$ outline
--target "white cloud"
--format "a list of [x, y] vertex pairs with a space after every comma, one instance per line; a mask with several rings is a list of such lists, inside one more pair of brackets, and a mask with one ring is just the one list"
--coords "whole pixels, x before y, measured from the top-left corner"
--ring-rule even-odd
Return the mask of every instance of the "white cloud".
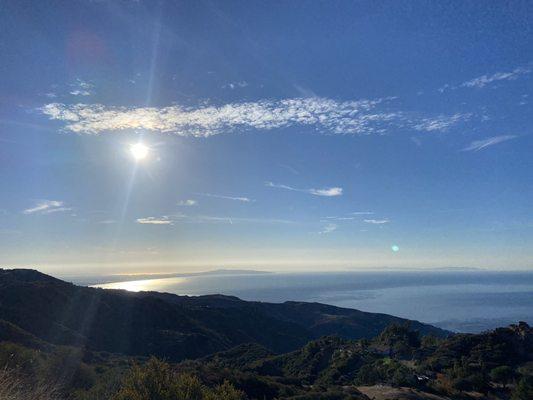
[[70, 94], [76, 96], [89, 96], [92, 94], [91, 90], [95, 86], [90, 83], [87, 82], [80, 79], [77, 79], [75, 83], [70, 84], [70, 86], [74, 89], [70, 91]]
[[458, 113], [451, 115], [441, 115], [436, 117], [428, 118], [424, 118], [414, 123], [414, 129], [420, 131], [425, 131], [429, 132], [438, 131], [444, 131], [461, 121], [469, 119], [473, 115], [468, 113]]
[[195, 206], [198, 204], [196, 200], [190, 199], [186, 199], [188, 200], [184, 200], [178, 201], [177, 205], [180, 206], [185, 206], [189, 207], [191, 206]]
[[69, 92], [71, 95], [78, 96], [90, 96], [92, 92], [85, 90], [76, 89]]
[[23, 210], [23, 214], [49, 214], [57, 212], [71, 211], [72, 208], [64, 206], [64, 202], [55, 200], [44, 200], [39, 202], [33, 207]]
[[348, 213], [349, 216], [329, 216], [325, 217], [326, 220], [345, 221], [349, 221], [359, 219], [356, 217], [360, 216], [369, 215], [373, 215], [374, 213], [375, 212], [365, 211], [358, 211], [354, 212]]
[[236, 224], [240, 223], [261, 224], [291, 224], [295, 222], [289, 220], [273, 218], [248, 218], [228, 216], [219, 216], [199, 215], [195, 216], [181, 215], [177, 215], [177, 219], [183, 220], [190, 223], [221, 223]]
[[343, 189], [339, 187], [330, 187], [332, 188], [314, 189], [308, 189], [307, 191], [311, 194], [318, 196], [332, 197], [337, 196], [341, 196], [343, 193]]
[[184, 107], [177, 105], [159, 108], [153, 107], [115, 107], [98, 104], [73, 104], [49, 103], [40, 110], [51, 119], [66, 122], [65, 129], [76, 133], [95, 134], [106, 132], [141, 129], [155, 132], [172, 133], [183, 136], [207, 137], [224, 132], [233, 131], [251, 128], [268, 130], [296, 125], [312, 126], [317, 129], [339, 134], [363, 134], [382, 133], [393, 124], [399, 125], [404, 116], [400, 113], [381, 112], [376, 110], [377, 105], [391, 99], [347, 101], [341, 102], [324, 98], [313, 97], [288, 99], [277, 101], [264, 100], [255, 102], [233, 103], [220, 106], [201, 106], [196, 108]]
[[[430, 117], [414, 116], [410, 113], [389, 110], [393, 97], [371, 100], [367, 99], [342, 101], [318, 97], [302, 97], [277, 100], [260, 100], [252, 102], [230, 103], [217, 106], [202, 105], [195, 107], [186, 107], [178, 105], [163, 107], [130, 107], [108, 106], [100, 104], [79, 104], [48, 103], [39, 110], [51, 119], [61, 121], [65, 124], [64, 129], [75, 133], [96, 134], [129, 130], [143, 130], [162, 133], [171, 133], [181, 136], [206, 137], [222, 133], [239, 132], [249, 129], [268, 130], [293, 126], [306, 126], [322, 132], [336, 134], [382, 134], [400, 129], [415, 129], [421, 131], [445, 130], [452, 125], [469, 118], [470, 114], [443, 115]], [[80, 96], [82, 91], [91, 91], [83, 87], [77, 89]]]
[[293, 191], [311, 194], [317, 196], [331, 197], [340, 196], [343, 194], [343, 188], [339, 187], [333, 187], [317, 189], [313, 188], [309, 189], [301, 189], [281, 184], [276, 184], [272, 182], [267, 182], [264, 184], [268, 187], [283, 189]]
[[365, 223], [374, 224], [380, 225], [389, 223], [390, 221], [387, 219], [379, 219], [381, 220], [375, 219], [365, 219], [364, 221]]
[[222, 86], [222, 88], [228, 88], [232, 90], [236, 88], [243, 88], [248, 86], [249, 84], [245, 81], [238, 81], [236, 82], [231, 82]]
[[136, 221], [137, 223], [142, 224], [163, 225], [172, 225], [173, 223], [174, 222], [167, 217], [165, 216], [159, 218], [153, 217], [138, 218]]
[[496, 136], [481, 140], [474, 141], [468, 146], [462, 149], [461, 151], [478, 151], [486, 148], [493, 145], [507, 141], [513, 139], [517, 137], [516, 135], [503, 135], [499, 136]]
[[141, 218], [137, 219], [137, 222], [142, 224], [171, 225], [179, 221], [179, 222], [196, 224], [254, 224], [291, 224], [295, 221], [275, 218], [252, 218], [228, 216], [196, 215], [189, 215], [181, 213], [168, 216]]
[[252, 202], [255, 201], [247, 197], [239, 197], [222, 195], [207, 193], [197, 193], [198, 195], [207, 197], [223, 199], [236, 201], [245, 202]]
[[531, 72], [531, 68], [519, 67], [509, 72], [498, 72], [491, 75], [484, 75], [470, 80], [465, 82], [460, 85], [461, 87], [478, 88], [482, 88], [494, 82], [505, 80], [513, 80], [517, 79], [521, 75], [529, 74]]
[[[53, 207], [55, 208], [50, 208], [41, 212], [43, 214], [50, 214], [58, 212], [72, 211], [72, 208], [70, 207]], [[72, 214], [72, 216], [76, 216], [76, 214]]]
[[327, 234], [332, 232], [338, 229], [338, 225], [330, 223], [330, 224], [325, 225], [322, 231], [319, 232], [319, 234]]
[[524, 75], [531, 73], [531, 67], [518, 67], [508, 72], [498, 72], [491, 74], [486, 74], [472, 79], [464, 82], [458, 85], [446, 84], [437, 90], [442, 93], [449, 90], [455, 90], [459, 88], [476, 88], [478, 89], [483, 88], [495, 82], [510, 80], [515, 80]]
[[350, 217], [332, 216], [328, 216], [324, 218], [328, 220], [344, 221], [351, 220], [355, 220], [355, 217]]

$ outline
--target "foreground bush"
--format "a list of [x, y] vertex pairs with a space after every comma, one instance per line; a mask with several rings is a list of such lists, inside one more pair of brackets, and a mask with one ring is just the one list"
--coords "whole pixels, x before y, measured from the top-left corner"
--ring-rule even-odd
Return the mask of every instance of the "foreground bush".
[[8, 370], [7, 368], [0, 369], [0, 400], [60, 400], [55, 389], [44, 384], [36, 385], [29, 384], [28, 382], [21, 378], [12, 370]]
[[194, 376], [186, 374], [176, 374], [167, 363], [154, 358], [152, 358], [143, 366], [134, 366], [130, 372], [125, 378], [119, 392], [115, 395], [114, 400], [245, 400], [244, 394], [236, 389], [228, 382], [226, 382], [212, 389], [205, 386]]

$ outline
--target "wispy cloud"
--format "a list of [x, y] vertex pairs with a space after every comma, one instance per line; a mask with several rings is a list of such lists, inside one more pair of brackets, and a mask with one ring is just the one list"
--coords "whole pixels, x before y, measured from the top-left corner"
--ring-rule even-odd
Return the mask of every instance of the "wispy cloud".
[[244, 202], [253, 202], [254, 200], [247, 197], [235, 196], [231, 196], [223, 195], [208, 193], [197, 193], [197, 195], [214, 198], [237, 201]]
[[374, 212], [368, 211], [355, 211], [357, 212], [353, 212], [346, 214], [348, 215], [340, 216], [328, 216], [324, 218], [327, 220], [344, 221], [348, 221], [359, 220], [360, 216], [374, 215]]
[[233, 103], [220, 106], [206, 106], [195, 108], [189, 108], [176, 105], [162, 108], [148, 107], [135, 108], [127, 107], [109, 107], [99, 104], [78, 104], [70, 105], [58, 103], [47, 104], [40, 110], [52, 119], [66, 122], [65, 129], [78, 133], [96, 134], [105, 131], [120, 131], [130, 129], [142, 129], [161, 132], [171, 132], [181, 136], [191, 136], [206, 137], [237, 129], [253, 128], [266, 130], [294, 125], [312, 125], [336, 133], [359, 133], [366, 134], [383, 131], [384, 126], [399, 116], [395, 114], [373, 111], [375, 107], [384, 100], [365, 100], [341, 102], [323, 98], [297, 98], [277, 101], [264, 100], [255, 102]]
[[244, 217], [224, 216], [196, 215], [192, 216], [188, 215], [178, 215], [174, 218], [190, 223], [218, 223], [237, 224], [241, 223], [258, 224], [293, 224], [294, 221], [284, 219], [272, 218], [248, 218]]
[[151, 217], [139, 218], [135, 221], [140, 224], [163, 225], [172, 225], [173, 221], [168, 217], [166, 216], [162, 216], [164, 217], [155, 218], [157, 217]]
[[390, 221], [387, 219], [365, 219], [364, 221], [365, 223], [374, 224], [380, 225], [389, 223]]
[[357, 218], [353, 216], [348, 217], [338, 216], [328, 216], [324, 218], [327, 220], [344, 221], [354, 220]]
[[76, 82], [70, 85], [72, 89], [70, 92], [71, 95], [76, 96], [89, 96], [93, 93], [91, 91], [94, 86], [90, 83], [87, 82], [77, 78]]
[[188, 207], [195, 206], [199, 203], [195, 200], [191, 199], [186, 199], [188, 200], [182, 200], [177, 202], [177, 205], [180, 206], [184, 206]]
[[532, 70], [529, 68], [523, 67], [519, 67], [509, 72], [498, 72], [491, 75], [485, 75], [472, 79], [461, 84], [460, 86], [464, 87], [475, 88], [482, 88], [494, 82], [505, 80], [514, 80], [522, 75], [529, 74]]
[[339, 187], [330, 187], [317, 189], [313, 188], [309, 189], [302, 189], [293, 187], [286, 185], [280, 184], [276, 184], [272, 182], [266, 182], [265, 185], [269, 187], [287, 190], [305, 193], [311, 194], [317, 196], [330, 197], [341, 196], [343, 193], [343, 188]]
[[272, 218], [252, 218], [231, 216], [209, 215], [191, 215], [180, 213], [167, 216], [140, 218], [135, 221], [141, 224], [166, 225], [172, 225], [179, 222], [193, 224], [274, 224], [293, 224], [294, 221], [284, 219]]
[[249, 84], [245, 81], [239, 81], [235, 82], [231, 82], [226, 84], [221, 87], [225, 89], [230, 89], [232, 90], [238, 88], [243, 88], [248, 86]]
[[66, 207], [63, 201], [51, 200], [41, 200], [33, 207], [23, 210], [23, 214], [49, 214], [59, 212], [71, 211], [73, 209], [70, 207]]
[[286, 164], [277, 164], [281, 167], [287, 170], [293, 174], [295, 175], [299, 175], [301, 173], [298, 170], [290, 165]]
[[91, 94], [92, 93], [86, 90], [84, 90], [77, 89], [69, 92], [71, 95], [78, 96], [90, 96]]
[[436, 117], [428, 118], [423, 118], [419, 121], [414, 123], [414, 129], [421, 131], [433, 132], [434, 131], [444, 131], [448, 129], [452, 126], [457, 124], [458, 122], [467, 120], [473, 115], [469, 113], [457, 113], [452, 115], [441, 115]]
[[496, 136], [481, 140], [474, 141], [468, 146], [462, 149], [461, 151], [478, 151], [497, 144], [513, 139], [517, 137], [516, 135], [499, 135], [501, 136]]
[[[165, 107], [118, 107], [99, 104], [73, 104], [51, 103], [44, 106], [39, 110], [51, 119], [64, 122], [66, 130], [77, 133], [94, 134], [140, 129], [154, 132], [171, 133], [182, 136], [207, 137], [221, 133], [236, 132], [248, 129], [268, 130], [298, 125], [312, 127], [319, 131], [336, 134], [383, 134], [393, 129], [410, 128], [425, 130], [427, 126], [432, 130], [447, 128], [451, 124], [459, 121], [458, 117], [451, 116], [446, 124], [428, 124], [429, 117], [413, 117], [403, 112], [388, 110], [388, 105], [395, 98], [388, 98], [371, 100], [337, 101], [332, 99], [316, 97], [294, 98], [275, 101], [261, 100], [253, 102], [231, 103], [219, 106], [209, 106], [187, 107], [176, 105]], [[436, 118], [443, 121], [444, 115]]]
[[322, 231], [318, 232], [320, 234], [327, 234], [333, 232], [338, 229], [338, 225], [331, 223], [324, 226]]
[[521, 66], [516, 68], [511, 71], [505, 72], [498, 72], [491, 74], [486, 74], [469, 80], [462, 83], [458, 85], [447, 84], [442, 87], [438, 89], [441, 93], [450, 90], [454, 90], [460, 88], [476, 88], [478, 89], [483, 88], [495, 82], [510, 80], [516, 80], [521, 76], [529, 74], [532, 71], [530, 67], [525, 67]]

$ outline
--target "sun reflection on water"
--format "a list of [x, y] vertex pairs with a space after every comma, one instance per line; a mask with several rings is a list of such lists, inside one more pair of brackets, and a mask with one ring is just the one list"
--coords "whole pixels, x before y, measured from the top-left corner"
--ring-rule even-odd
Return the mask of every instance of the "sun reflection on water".
[[164, 292], [166, 287], [171, 286], [185, 282], [186, 278], [175, 277], [175, 278], [150, 279], [140, 280], [127, 281], [115, 282], [95, 285], [91, 286], [105, 289], [120, 289], [134, 292], [147, 291], [157, 291]]

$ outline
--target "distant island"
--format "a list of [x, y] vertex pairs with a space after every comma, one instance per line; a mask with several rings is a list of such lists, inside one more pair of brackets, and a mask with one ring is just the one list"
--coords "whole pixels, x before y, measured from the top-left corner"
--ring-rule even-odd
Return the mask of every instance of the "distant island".
[[177, 273], [150, 273], [128, 274], [119, 274], [90, 276], [65, 276], [64, 279], [68, 281], [72, 281], [81, 285], [88, 286], [108, 283], [155, 279], [161, 279], [179, 277], [211, 276], [230, 275], [257, 275], [270, 274], [273, 272], [266, 271], [239, 269], [215, 269], [201, 272]]

